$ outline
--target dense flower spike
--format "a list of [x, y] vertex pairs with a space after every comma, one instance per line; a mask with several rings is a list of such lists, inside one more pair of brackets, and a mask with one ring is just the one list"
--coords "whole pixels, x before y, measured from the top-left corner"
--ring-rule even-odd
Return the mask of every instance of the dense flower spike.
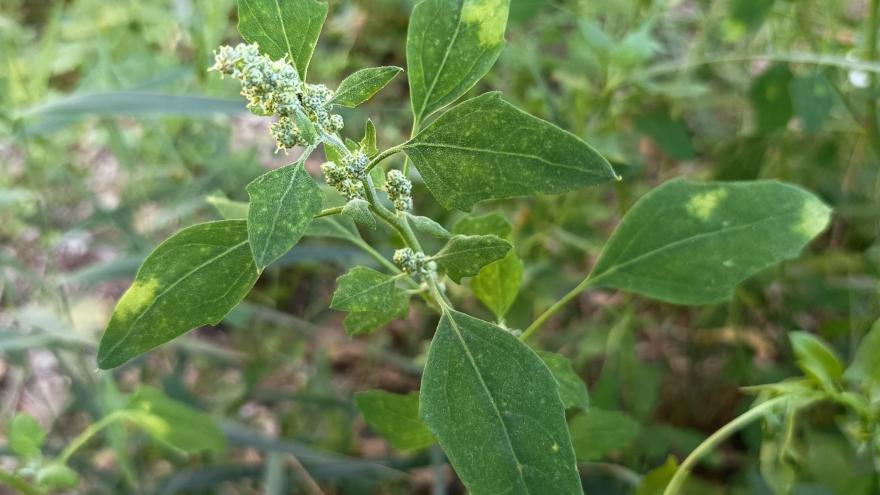
[[394, 169], [388, 172], [386, 178], [386, 183], [385, 188], [391, 201], [397, 211], [406, 211], [412, 209], [412, 196], [411, 198], [412, 186], [411, 181], [408, 180], [401, 171]]
[[358, 149], [343, 158], [342, 163], [351, 177], [359, 180], [366, 177], [366, 168], [369, 163], [369, 158], [362, 150]]
[[411, 275], [436, 276], [437, 265], [435, 261], [429, 260], [424, 252], [416, 252], [409, 248], [403, 248], [395, 251], [393, 258], [394, 263], [404, 272]]

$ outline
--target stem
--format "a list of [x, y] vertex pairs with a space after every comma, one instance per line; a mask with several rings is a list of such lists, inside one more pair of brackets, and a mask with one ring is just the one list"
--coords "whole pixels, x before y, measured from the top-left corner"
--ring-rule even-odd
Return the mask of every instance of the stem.
[[315, 216], [315, 218], [330, 216], [342, 213], [343, 209], [344, 209], [344, 205], [342, 206], [333, 207], [324, 209]]
[[300, 462], [296, 456], [291, 453], [287, 453], [287, 458], [293, 470], [305, 485], [309, 494], [314, 495], [324, 495], [324, 494], [320, 487]]
[[27, 481], [15, 475], [4, 470], [0, 469], [0, 485], [5, 484], [24, 495], [45, 495], [45, 492], [32, 485]]
[[127, 415], [127, 411], [116, 411], [105, 416], [98, 421], [90, 425], [68, 444], [68, 445], [56, 459], [65, 465], [69, 459], [77, 450], [83, 446], [97, 433], [111, 424], [119, 420], [124, 419]]
[[391, 156], [403, 150], [404, 146], [403, 145], [399, 145], [387, 149], [377, 155], [371, 159], [366, 168], [366, 171], [369, 172], [377, 165], [386, 158]]
[[596, 280], [589, 276], [563, 296], [536, 318], [533, 322], [523, 333], [519, 338], [523, 341], [528, 340], [551, 316], [582, 292], [593, 285]]
[[692, 452], [678, 468], [662, 495], [677, 495], [696, 463], [719, 446], [724, 441], [734, 433], [760, 418], [779, 405], [791, 399], [789, 397], [781, 396], [764, 402], [752, 408], [725, 425], [709, 437]]

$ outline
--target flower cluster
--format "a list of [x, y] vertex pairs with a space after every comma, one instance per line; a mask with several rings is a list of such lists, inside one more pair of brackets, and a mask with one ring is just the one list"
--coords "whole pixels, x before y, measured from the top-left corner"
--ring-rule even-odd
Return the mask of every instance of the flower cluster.
[[331, 161], [325, 163], [321, 165], [327, 184], [333, 187], [349, 200], [356, 198], [363, 198], [364, 188], [362, 181], [366, 178], [366, 169], [369, 162], [369, 157], [361, 150], [359, 149], [346, 154], [341, 160], [341, 164], [337, 164]]
[[279, 149], [286, 149], [311, 144], [305, 138], [302, 131], [296, 124], [297, 113], [309, 119], [314, 125], [332, 133], [338, 132], [345, 125], [340, 115], [330, 113], [333, 93], [325, 86], [320, 84], [314, 85], [302, 82], [295, 69], [287, 59], [274, 60], [260, 53], [257, 44], [239, 44], [233, 47], [221, 46], [215, 53], [215, 63], [209, 70], [216, 71], [239, 80], [242, 86], [241, 94], [247, 98], [249, 111], [262, 116], [278, 115], [278, 121], [270, 126], [270, 131], [277, 141]]
[[420, 252], [416, 252], [409, 248], [403, 248], [395, 251], [393, 258], [394, 263], [403, 271], [408, 274], [413, 275], [431, 276], [436, 274], [437, 266], [436, 262], [428, 259], [424, 253]]
[[401, 171], [393, 169], [386, 174], [386, 183], [385, 188], [391, 201], [397, 211], [406, 211], [412, 209], [412, 199], [411, 195], [412, 189], [412, 185], [411, 181], [407, 179]]

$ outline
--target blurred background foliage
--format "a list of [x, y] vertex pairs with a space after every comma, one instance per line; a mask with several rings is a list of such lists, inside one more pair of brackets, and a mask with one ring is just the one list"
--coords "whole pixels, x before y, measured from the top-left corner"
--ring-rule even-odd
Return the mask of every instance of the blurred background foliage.
[[[437, 320], [427, 308], [414, 307], [408, 319], [365, 337], [347, 338], [339, 314], [326, 308], [338, 274], [355, 263], [375, 263], [353, 244], [340, 239], [309, 239], [263, 275], [254, 293], [217, 328], [199, 330], [114, 372], [95, 373], [94, 350], [110, 311], [149, 249], [182, 226], [217, 218], [226, 198], [245, 201], [244, 185], [265, 170], [293, 160], [274, 151], [265, 120], [246, 114], [236, 83], [207, 74], [213, 48], [237, 41], [235, 0], [0, 0], [0, 432], [18, 411], [34, 416], [48, 433], [46, 451], [58, 451], [87, 426], [120, 407], [126, 395], [145, 383], [216, 418], [230, 442], [224, 453], [184, 456], [120, 425], [92, 441], [70, 461], [82, 479], [77, 493], [300, 493], [302, 479], [283, 468], [290, 453], [331, 493], [464, 493], [436, 452], [397, 453], [359, 418], [351, 393], [375, 387], [401, 393], [417, 389], [424, 348]], [[568, 356], [590, 388], [592, 404], [615, 413], [595, 418], [594, 430], [579, 441], [595, 462], [582, 464], [587, 494], [634, 493], [644, 474], [687, 452], [746, 408], [752, 399], [739, 388], [798, 375], [785, 333], [802, 329], [822, 336], [846, 362], [877, 316], [880, 263], [880, 137], [876, 122], [876, 21], [866, 0], [513, 0], [507, 46], [493, 71], [472, 93], [498, 88], [512, 102], [583, 137], [613, 161], [626, 180], [614, 185], [549, 197], [482, 204], [479, 211], [503, 210], [513, 222], [516, 247], [526, 264], [525, 285], [506, 324], [519, 329], [584, 276], [616, 222], [634, 200], [662, 181], [679, 176], [720, 180], [781, 179], [817, 192], [836, 211], [833, 225], [801, 258], [750, 279], [728, 304], [693, 308], [664, 305], [622, 293], [588, 292], [551, 321], [539, 346]], [[779, 442], [774, 431], [754, 427], [725, 444], [698, 472], [691, 493], [871, 494], [879, 491], [872, 453], [859, 450], [838, 424], [839, 409], [812, 409], [790, 425], [796, 441]], [[333, 86], [351, 71], [372, 65], [405, 65], [404, 47], [410, 0], [334, 0], [314, 58], [310, 78]], [[411, 124], [406, 82], [400, 77], [367, 105], [345, 113], [348, 136], [359, 139], [366, 116], [374, 118], [384, 147], [405, 140]], [[415, 210], [450, 225], [462, 214], [444, 210], [418, 185]], [[463, 290], [453, 292], [464, 310], [488, 319], [491, 314]], [[381, 234], [362, 233], [369, 244], [387, 255], [393, 248]], [[1, 446], [2, 467], [11, 468], [19, 461]], [[780, 492], [780, 476], [792, 481]]]

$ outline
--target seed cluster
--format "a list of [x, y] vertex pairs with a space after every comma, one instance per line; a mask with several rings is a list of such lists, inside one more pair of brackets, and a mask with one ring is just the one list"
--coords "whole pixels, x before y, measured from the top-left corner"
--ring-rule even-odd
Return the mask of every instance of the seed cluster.
[[361, 150], [356, 150], [341, 158], [341, 165], [331, 161], [326, 162], [321, 165], [327, 184], [337, 189], [337, 191], [348, 199], [363, 198], [364, 194], [364, 190], [363, 181], [366, 177], [366, 169], [369, 162], [368, 156]]
[[385, 188], [391, 201], [397, 211], [406, 211], [412, 209], [413, 204], [411, 195], [412, 191], [412, 184], [400, 170], [392, 169], [386, 174], [386, 183]]
[[215, 63], [209, 70], [219, 72], [239, 80], [242, 86], [241, 94], [248, 100], [248, 109], [254, 114], [264, 116], [278, 115], [278, 121], [270, 126], [270, 131], [275, 138], [279, 149], [288, 149], [298, 146], [309, 145], [296, 121], [297, 111], [309, 119], [313, 125], [331, 133], [339, 132], [345, 123], [340, 115], [330, 113], [333, 92], [322, 84], [308, 84], [300, 80], [296, 70], [286, 59], [274, 60], [260, 53], [257, 44], [239, 44], [235, 46], [221, 46], [215, 53]]
[[437, 266], [436, 262], [428, 259], [424, 252], [416, 252], [409, 248], [403, 248], [395, 251], [393, 258], [394, 263], [403, 271], [408, 274], [413, 275], [431, 276], [436, 274]]

